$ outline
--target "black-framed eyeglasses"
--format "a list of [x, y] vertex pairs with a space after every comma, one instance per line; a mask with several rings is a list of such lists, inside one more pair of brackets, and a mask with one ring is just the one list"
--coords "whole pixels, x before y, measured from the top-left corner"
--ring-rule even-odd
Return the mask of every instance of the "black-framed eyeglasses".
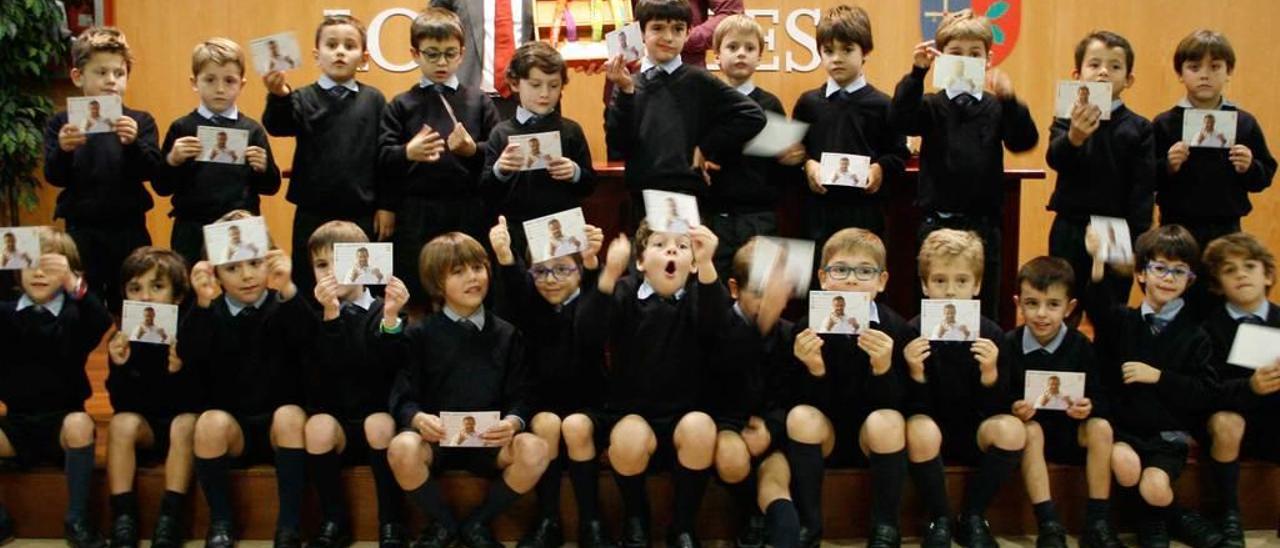
[[574, 265], [560, 264], [553, 267], [539, 266], [532, 267], [528, 271], [535, 281], [539, 281], [544, 279], [549, 275], [558, 280], [563, 280], [569, 278], [579, 271], [578, 267]]
[[868, 281], [872, 280], [882, 272], [882, 269], [874, 266], [866, 265], [850, 266], [842, 264], [834, 264], [821, 269], [834, 280], [846, 280], [851, 274], [856, 279], [860, 281]]
[[1166, 276], [1170, 276], [1175, 279], [1180, 279], [1195, 280], [1195, 274], [1191, 269], [1184, 267], [1173, 267], [1161, 262], [1155, 261], [1147, 263], [1145, 270], [1150, 276], [1162, 278]]
[[457, 49], [450, 49], [442, 51], [435, 49], [428, 49], [426, 50], [418, 50], [420, 55], [429, 62], [434, 63], [438, 62], [443, 57], [446, 61], [451, 62], [460, 57], [461, 51]]

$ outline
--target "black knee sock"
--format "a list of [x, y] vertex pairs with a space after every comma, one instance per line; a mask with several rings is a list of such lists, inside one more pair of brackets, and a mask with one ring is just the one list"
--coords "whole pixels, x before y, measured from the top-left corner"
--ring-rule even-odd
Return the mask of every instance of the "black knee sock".
[[945, 470], [940, 456], [931, 460], [919, 463], [909, 463], [909, 471], [921, 499], [929, 515], [930, 521], [943, 517], [948, 517], [950, 512], [946, 489]]
[[788, 456], [792, 477], [793, 495], [802, 525], [810, 531], [819, 531], [822, 527], [821, 495], [824, 472], [824, 464], [820, 444], [806, 444], [793, 441], [790, 445]]
[[561, 458], [551, 459], [543, 474], [539, 479], [535, 487], [540, 513], [543, 519], [559, 520], [560, 498], [563, 463]]
[[623, 476], [615, 471], [614, 475], [624, 506], [624, 517], [629, 518], [639, 518], [647, 523], [649, 516], [649, 504], [647, 494], [646, 476], [645, 472], [631, 476]]
[[882, 454], [873, 452], [868, 455], [872, 486], [871, 523], [891, 525], [895, 527], [899, 527], [899, 515], [907, 465], [906, 450], [901, 450], [894, 453]]
[[992, 446], [983, 456], [977, 473], [973, 482], [969, 484], [965, 504], [965, 515], [984, 516], [987, 508], [999, 489], [1000, 485], [1011, 472], [1019, 466], [1022, 450], [1009, 451]]
[[1105, 522], [1109, 519], [1109, 499], [1101, 499], [1089, 498], [1086, 507], [1086, 516], [1085, 520], [1086, 524], [1092, 524], [1100, 521]]
[[678, 533], [694, 533], [697, 516], [706, 487], [710, 477], [710, 470], [691, 470], [677, 463], [673, 471], [673, 476], [675, 504], [672, 527]]
[[1224, 463], [1211, 459], [1211, 473], [1218, 492], [1221, 510], [1225, 512], [1239, 512], [1239, 498], [1238, 491], [1240, 470], [1238, 461]]
[[432, 518], [440, 525], [448, 530], [453, 531], [457, 529], [457, 525], [453, 515], [444, 502], [437, 481], [433, 479], [429, 479], [415, 490], [408, 492], [409, 497], [422, 512]]
[[136, 519], [139, 515], [138, 504], [136, 493], [132, 491], [121, 493], [110, 496], [110, 505], [113, 516], [117, 518], [124, 515], [132, 516]]
[[577, 504], [579, 521], [581, 523], [598, 520], [598, 507], [599, 467], [598, 460], [593, 458], [587, 461], [581, 462], [571, 460], [568, 466], [569, 473]]
[[1051, 499], [1043, 502], [1034, 504], [1033, 509], [1038, 524], [1041, 526], [1049, 522], [1055, 522], [1059, 521], [1055, 506]]
[[520, 497], [520, 493], [513, 490], [503, 478], [496, 478], [490, 482], [488, 493], [481, 506], [473, 512], [467, 521], [480, 523], [487, 526], [493, 519]]
[[279, 505], [279, 511], [277, 519], [277, 529], [291, 530], [295, 531], [299, 529], [301, 506], [305, 485], [306, 452], [303, 448], [276, 448], [275, 457], [275, 462], [277, 470], [277, 486]]
[[166, 490], [162, 498], [160, 508], [159, 514], [163, 516], [168, 516], [176, 518], [180, 517], [184, 500], [186, 495], [178, 492]]
[[348, 520], [341, 482], [341, 456], [335, 451], [330, 451], [319, 455], [308, 454], [307, 459], [310, 466], [312, 477], [318, 496], [324, 520], [334, 522], [345, 526]]
[[375, 486], [375, 493], [378, 505], [378, 515], [380, 525], [405, 522], [404, 493], [396, 481], [389, 465], [386, 449], [371, 449], [369, 453], [370, 464]]
[[787, 499], [777, 499], [769, 504], [765, 512], [767, 528], [769, 532], [769, 544], [774, 548], [795, 548], [797, 544], [800, 525], [796, 508], [792, 501]]
[[94, 463], [94, 443], [85, 447], [66, 450], [64, 463], [68, 493], [68, 507], [65, 518], [67, 522], [81, 521], [88, 519], [87, 511]]
[[229, 459], [225, 456], [208, 459], [195, 457], [195, 472], [200, 485], [205, 495], [207, 504], [210, 510], [210, 522], [230, 522], [233, 516], [230, 500], [230, 488]]
[[744, 518], [761, 514], [757, 504], [757, 496], [758, 484], [756, 475], [754, 469], [743, 481], [733, 484], [727, 484], [726, 488], [729, 492], [731, 497], [738, 507], [740, 515]]

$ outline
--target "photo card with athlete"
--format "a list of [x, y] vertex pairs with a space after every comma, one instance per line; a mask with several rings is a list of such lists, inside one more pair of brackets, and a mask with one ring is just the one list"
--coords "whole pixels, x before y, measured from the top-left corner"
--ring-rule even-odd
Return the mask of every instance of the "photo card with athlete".
[[955, 93], [963, 92], [974, 96], [983, 89], [986, 76], [986, 67], [984, 58], [953, 55], [939, 55], [935, 60], [933, 67], [933, 86], [938, 89]]
[[1094, 105], [1100, 110], [1100, 120], [1110, 120], [1112, 103], [1112, 85], [1108, 82], [1087, 82], [1071, 80], [1065, 80], [1057, 82], [1057, 92], [1055, 98], [1055, 118], [1070, 119], [1074, 108], [1078, 105]]
[[1235, 144], [1238, 116], [1237, 111], [1193, 109], [1184, 109], [1183, 114], [1182, 141], [1190, 147], [1213, 148], [1229, 148]]
[[587, 245], [586, 225], [582, 208], [574, 208], [522, 222], [528, 244], [532, 263], [537, 264], [558, 257], [578, 253], [586, 249]]
[[1132, 247], [1132, 241], [1127, 220], [1122, 218], [1099, 216], [1090, 216], [1090, 226], [1099, 239], [1100, 253], [1107, 264], [1129, 265], [1134, 263], [1134, 255]]
[[970, 342], [978, 339], [980, 332], [980, 300], [946, 299], [923, 299], [921, 303], [920, 326], [923, 335], [931, 341], [951, 341]]
[[284, 32], [250, 40], [249, 44], [254, 66], [257, 72], [262, 75], [278, 71], [285, 71], [299, 68], [303, 61], [302, 51], [294, 32]]
[[265, 221], [263, 217], [251, 217], [242, 219], [205, 225], [203, 229], [208, 260], [215, 266], [265, 257], [270, 248], [270, 242]]
[[871, 298], [869, 293], [863, 292], [833, 291], [821, 291], [815, 290], [809, 292], [809, 326], [816, 332], [822, 334], [840, 334], [855, 335], [859, 334], [870, 325]]
[[129, 341], [146, 343], [172, 345], [176, 342], [175, 337], [177, 332], [178, 316], [178, 306], [170, 304], [125, 300], [122, 305], [121, 326], [121, 331], [127, 335]]
[[633, 22], [605, 34], [606, 45], [609, 59], [622, 55], [624, 62], [628, 63], [639, 60], [644, 54], [643, 36], [638, 22]]
[[748, 289], [760, 294], [776, 279], [780, 279], [783, 284], [792, 288], [791, 293], [792, 297], [801, 297], [808, 291], [813, 270], [814, 242], [806, 240], [792, 239], [760, 236], [756, 238], [751, 260]]
[[643, 190], [642, 195], [646, 211], [646, 220], [651, 230], [658, 232], [681, 233], [688, 233], [691, 228], [700, 225], [700, 219], [697, 201], [696, 197], [680, 193], [655, 190]]
[[1226, 363], [1251, 369], [1259, 369], [1273, 365], [1280, 362], [1280, 329], [1268, 326], [1243, 323], [1237, 329]]
[[442, 411], [439, 416], [444, 426], [445, 434], [439, 445], [443, 447], [470, 448], [479, 448], [487, 446], [481, 435], [500, 421], [499, 411], [456, 412]]
[[115, 123], [123, 116], [121, 96], [115, 95], [101, 95], [97, 96], [69, 97], [67, 101], [68, 123], [79, 129], [86, 134], [115, 132]]
[[393, 243], [352, 243], [334, 243], [333, 256], [333, 270], [339, 284], [350, 285], [386, 285], [393, 272]]
[[819, 183], [825, 186], [843, 186], [865, 188], [870, 184], [869, 177], [871, 160], [869, 156], [849, 154], [822, 152], [820, 161]]
[[41, 253], [38, 231], [39, 227], [27, 226], [20, 226], [16, 227], [0, 227], [0, 270], [18, 270], [37, 267]]
[[248, 146], [249, 132], [245, 130], [215, 126], [197, 126], [197, 136], [201, 143], [202, 149], [196, 161], [235, 164], [246, 164], [245, 153]]
[[1049, 371], [1027, 370], [1025, 374], [1024, 400], [1038, 410], [1051, 410], [1064, 411], [1085, 397], [1085, 373]]
[[520, 171], [547, 169], [552, 161], [562, 156], [560, 134], [558, 131], [509, 136], [509, 144], [518, 144], [524, 161]]

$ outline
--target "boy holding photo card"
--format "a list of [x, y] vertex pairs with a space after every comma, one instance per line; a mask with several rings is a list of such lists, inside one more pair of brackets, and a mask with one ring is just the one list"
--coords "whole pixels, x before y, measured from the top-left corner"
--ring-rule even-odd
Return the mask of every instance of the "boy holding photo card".
[[[1051, 498], [1049, 478], [1046, 463], [1084, 465], [1088, 496], [1081, 546], [1092, 548], [1109, 548], [1121, 545], [1109, 522], [1109, 509], [1113, 431], [1107, 419], [1107, 402], [1102, 387], [1102, 372], [1089, 339], [1065, 322], [1077, 304], [1072, 292], [1075, 286], [1073, 271], [1065, 259], [1041, 256], [1024, 264], [1018, 272], [1015, 305], [1021, 310], [1024, 324], [1004, 335], [1000, 350], [1000, 367], [1009, 380], [1008, 400], [1012, 414], [1023, 421], [1026, 431], [1026, 447], [1023, 455], [1022, 476], [1038, 522], [1037, 546], [1044, 548], [1066, 548], [1066, 529], [1061, 522]], [[1084, 376], [1083, 397], [1064, 398], [1061, 382], [1070, 375]], [[1047, 379], [1045, 388], [1031, 392], [1036, 376]], [[1057, 414], [1049, 409], [1066, 411]]]
[[0, 270], [21, 270], [35, 267], [40, 255], [40, 246], [38, 233], [41, 228], [31, 227], [7, 227], [0, 230]]

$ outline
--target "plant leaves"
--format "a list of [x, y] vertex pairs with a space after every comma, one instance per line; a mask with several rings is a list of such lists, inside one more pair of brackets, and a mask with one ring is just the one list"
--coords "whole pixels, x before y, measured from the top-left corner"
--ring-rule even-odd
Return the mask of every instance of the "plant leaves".
[[995, 44], [1004, 45], [1006, 37], [1004, 32], [1002, 28], [998, 25], [993, 23], [992, 25], [993, 43]]
[[990, 20], [994, 20], [1000, 18], [1008, 12], [1010, 8], [1009, 4], [1004, 0], [998, 0], [990, 5], [985, 15]]

